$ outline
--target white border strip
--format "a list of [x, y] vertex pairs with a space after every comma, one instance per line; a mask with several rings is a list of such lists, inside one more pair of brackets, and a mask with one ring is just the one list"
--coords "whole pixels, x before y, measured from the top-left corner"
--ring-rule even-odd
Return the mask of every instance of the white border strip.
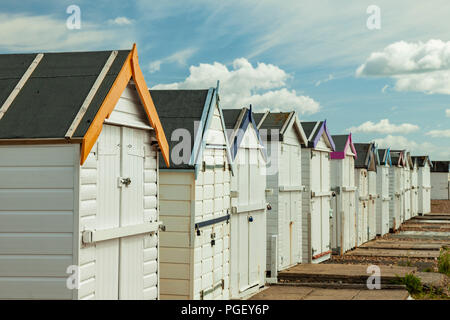
[[7, 111], [21, 90], [25, 85], [27, 81], [42, 59], [44, 55], [45, 54], [39, 53], [32, 62], [17, 84], [4, 103], [1, 107], [0, 110], [0, 121], [4, 115]]
[[113, 50], [110, 55], [97, 78], [85, 99], [81, 107], [71, 125], [65, 135], [65, 139], [71, 139], [86, 112], [100, 86], [113, 63], [118, 54], [118, 50]]

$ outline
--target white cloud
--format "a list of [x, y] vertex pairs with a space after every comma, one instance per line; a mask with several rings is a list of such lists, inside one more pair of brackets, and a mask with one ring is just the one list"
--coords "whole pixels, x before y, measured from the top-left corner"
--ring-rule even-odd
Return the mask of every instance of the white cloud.
[[446, 117], [450, 117], [450, 109], [446, 109], [445, 113], [446, 115]]
[[186, 66], [187, 60], [198, 50], [195, 48], [188, 48], [183, 50], [176, 52], [175, 53], [165, 58], [151, 62], [149, 65], [149, 72], [152, 73], [159, 71], [162, 64], [165, 63], [177, 63], [182, 66]]
[[334, 77], [331, 73], [327, 78], [322, 80], [318, 80], [315, 84], [316, 87], [322, 84], [323, 83], [329, 82], [330, 81], [334, 79]]
[[81, 29], [77, 30], [70, 30], [66, 28], [66, 19], [58, 19], [49, 15], [4, 14], [0, 13], [0, 50], [4, 52], [42, 52], [62, 50], [87, 50], [120, 48], [131, 48], [134, 37], [127, 32], [102, 25], [98, 25], [82, 20]]
[[116, 17], [115, 19], [111, 20], [108, 21], [112, 24], [121, 25], [119, 26], [127, 25], [131, 25], [133, 22], [133, 20], [127, 18], [122, 16], [123, 17]]
[[220, 80], [221, 99], [222, 107], [227, 108], [237, 108], [251, 104], [257, 109], [267, 109], [284, 111], [296, 109], [301, 115], [306, 113], [311, 114], [319, 111], [320, 107], [319, 103], [307, 96], [298, 95], [295, 90], [288, 90], [286, 87], [286, 82], [291, 76], [277, 66], [271, 64], [259, 63], [255, 67], [245, 58], [234, 59], [231, 69], [228, 69], [226, 65], [216, 62], [212, 64], [201, 64], [197, 66], [192, 66], [189, 68], [190, 74], [184, 81], [175, 83], [154, 85], [153, 89], [176, 89], [199, 88], [211, 87], [216, 85], [216, 81]]
[[414, 155], [430, 155], [432, 159], [446, 159], [450, 158], [450, 146], [437, 146], [431, 143], [427, 142], [418, 142], [409, 140], [403, 136], [398, 136], [388, 135], [386, 137], [374, 140], [378, 145], [379, 148], [387, 148], [403, 150], [405, 149], [410, 152]]
[[419, 130], [419, 126], [413, 124], [407, 123], [400, 124], [398, 125], [390, 123], [389, 119], [383, 119], [376, 123], [369, 121], [365, 122], [357, 127], [352, 127], [345, 130], [355, 133], [357, 132], [370, 133], [382, 133], [387, 134], [398, 133], [402, 133], [404, 134]]
[[420, 143], [410, 140], [409, 140], [403, 136], [398, 136], [388, 135], [388, 136], [374, 140], [378, 145], [378, 147], [383, 148], [399, 149], [401, 150], [405, 149], [415, 154], [429, 154], [436, 151], [438, 148], [434, 145], [428, 142]]
[[445, 129], [447, 130], [432, 130], [426, 133], [426, 135], [436, 138], [450, 138], [450, 129]]
[[391, 77], [396, 80], [395, 89], [399, 91], [415, 91], [424, 92], [432, 94], [435, 93], [450, 94], [450, 41], [446, 42], [439, 40], [432, 39], [426, 42], [420, 42], [410, 43], [403, 41], [396, 42], [386, 47], [381, 52], [373, 52], [366, 61], [356, 71], [356, 77], [369, 76], [378, 76]]

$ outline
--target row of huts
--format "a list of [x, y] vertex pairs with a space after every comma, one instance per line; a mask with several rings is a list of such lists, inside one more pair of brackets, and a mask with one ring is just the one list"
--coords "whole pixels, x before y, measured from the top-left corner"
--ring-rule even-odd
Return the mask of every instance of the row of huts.
[[0, 55], [0, 299], [222, 299], [239, 298], [261, 287], [279, 271], [299, 263], [319, 263], [330, 258], [332, 253], [341, 254], [391, 230], [396, 230], [406, 219], [430, 212], [430, 170], [432, 164], [428, 156], [413, 157], [405, 150], [378, 149], [374, 143], [354, 143], [351, 134], [331, 136], [327, 121], [301, 122], [296, 111], [255, 113], [249, 108], [223, 110], [220, 105], [219, 86], [203, 90], [148, 90], [138, 62], [136, 46], [131, 50], [92, 52]]

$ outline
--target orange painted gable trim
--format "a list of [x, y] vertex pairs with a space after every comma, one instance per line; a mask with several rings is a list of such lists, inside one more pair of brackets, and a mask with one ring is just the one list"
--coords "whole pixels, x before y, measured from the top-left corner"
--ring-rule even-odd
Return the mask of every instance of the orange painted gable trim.
[[120, 71], [107, 95], [84, 137], [81, 147], [80, 165], [82, 165], [85, 161], [98, 138], [102, 130], [104, 120], [109, 117], [129, 82], [132, 76], [144, 108], [150, 123], [156, 133], [157, 140], [167, 166], [169, 166], [169, 147], [160, 120], [144, 79], [142, 72], [138, 64], [137, 51], [135, 43], [132, 50], [127, 57]]
[[168, 168], [170, 166], [169, 159], [169, 148], [168, 143], [153, 101], [149, 91], [149, 89], [145, 82], [142, 72], [138, 63], [138, 59], [136, 47], [134, 43], [133, 47], [131, 60], [132, 64], [133, 77], [137, 91], [144, 106], [144, 108], [151, 125], [154, 129], [156, 133], [156, 137], [164, 159]]

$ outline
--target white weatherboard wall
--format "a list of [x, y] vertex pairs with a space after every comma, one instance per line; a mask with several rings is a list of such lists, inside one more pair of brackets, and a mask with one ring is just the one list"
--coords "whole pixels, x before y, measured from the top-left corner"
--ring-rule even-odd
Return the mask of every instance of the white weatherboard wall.
[[[115, 115], [117, 125], [123, 122], [121, 126], [105, 124], [96, 144], [92, 149], [85, 163], [80, 167], [79, 145], [5, 146], [0, 147], [0, 258], [0, 298], [19, 299], [158, 299], [158, 239], [156, 233], [130, 233], [126, 236], [117, 235], [125, 227], [132, 228], [136, 226], [157, 229], [158, 213], [158, 178], [157, 153], [151, 145], [154, 139], [154, 131], [128, 127], [128, 122]], [[134, 124], [142, 118], [143, 110], [136, 107], [138, 103], [136, 91], [129, 87], [119, 101], [129, 116], [139, 109], [140, 117], [130, 116]], [[95, 236], [103, 230], [116, 235], [113, 239], [86, 244], [82, 240], [83, 231], [92, 231]], [[67, 268], [72, 265], [78, 267], [79, 287], [70, 291], [66, 286]], [[126, 186], [118, 184], [119, 177], [130, 177], [130, 184]], [[126, 94], [134, 95], [134, 99], [127, 99]]]
[[230, 182], [231, 174], [225, 148], [209, 147], [209, 145], [225, 145], [224, 132], [220, 119], [220, 114], [216, 106], [211, 126], [206, 133], [206, 147], [203, 151], [200, 163], [205, 163], [204, 171], [200, 167], [196, 178], [193, 170], [164, 170], [160, 172], [160, 217], [166, 227], [166, 231], [161, 233], [160, 240], [160, 291], [161, 299], [208, 299], [226, 300], [230, 298], [230, 221], [222, 221], [200, 228], [200, 236], [195, 229], [195, 224], [225, 216], [230, 212]]
[[268, 142], [267, 147], [269, 158], [267, 166], [267, 188], [271, 189], [272, 193], [267, 196], [267, 200], [270, 204], [272, 209], [267, 212], [267, 270], [271, 270], [271, 266], [272, 256], [275, 252], [271, 245], [271, 240], [273, 235], [277, 235], [277, 270], [281, 270], [301, 262], [302, 256], [301, 248], [303, 240], [301, 236], [302, 224], [301, 218], [302, 196], [302, 189], [301, 180], [302, 174], [301, 146], [295, 129], [292, 127], [288, 128], [283, 136], [283, 141], [274, 141]]
[[393, 166], [389, 170], [389, 189], [390, 195], [389, 218], [389, 225], [390, 229], [396, 230], [400, 227], [401, 223], [401, 216], [403, 213], [403, 201], [404, 195], [403, 184], [404, 180], [403, 177], [403, 167]]
[[428, 161], [426, 161], [424, 166], [419, 167], [418, 181], [419, 187], [419, 199], [418, 210], [419, 214], [423, 215], [431, 212], [431, 199], [430, 194], [431, 196], [430, 167]]
[[305, 263], [319, 263], [328, 259], [331, 257], [330, 229], [330, 199], [331, 195], [330, 176], [331, 175], [329, 153], [331, 150], [326, 146], [323, 134], [315, 149], [307, 148], [302, 148], [302, 181], [308, 191], [303, 193], [302, 234], [302, 261]]
[[74, 231], [77, 225], [78, 195], [77, 179], [79, 168], [79, 145], [42, 145], [40, 146], [0, 146], [0, 299], [74, 299], [74, 292], [66, 288], [67, 266], [76, 264], [77, 253], [73, 251], [74, 242]]
[[378, 195], [376, 209], [376, 234], [381, 236], [387, 234], [389, 231], [389, 210], [390, 194], [389, 189], [390, 185], [389, 178], [389, 166], [385, 165], [377, 165], [377, 191]]
[[377, 175], [376, 171], [368, 171], [368, 184], [369, 182], [368, 191], [369, 195], [368, 206], [368, 239], [370, 240], [375, 238], [377, 233], [376, 232], [376, 214], [377, 210], [376, 206], [378, 197], [377, 190]]
[[331, 199], [331, 204], [333, 211], [333, 216], [331, 222], [331, 246], [332, 250], [342, 255], [356, 246], [356, 218], [355, 195], [356, 187], [354, 178], [354, 155], [349, 148], [344, 159], [331, 159], [331, 188], [336, 191], [336, 197]]
[[413, 170], [412, 168], [410, 173], [411, 189], [411, 217], [414, 217], [418, 215], [418, 204], [419, 200], [418, 173], [418, 169], [417, 165], [414, 165]]
[[368, 231], [369, 207], [368, 209], [369, 193], [369, 181], [368, 173], [367, 169], [355, 169], [355, 180], [357, 188], [356, 196], [357, 206], [357, 244], [358, 246], [368, 241], [369, 236]]
[[449, 200], [450, 198], [449, 185], [450, 187], [450, 173], [442, 172], [431, 172], [431, 199], [434, 200]]
[[404, 205], [403, 203], [404, 209], [402, 218], [402, 222], [409, 220], [411, 217], [411, 175], [410, 171], [409, 164], [402, 169], [404, 170], [403, 174], [404, 184], [404, 199], [403, 197]]
[[265, 197], [266, 179], [266, 165], [255, 129], [250, 122], [239, 146], [234, 162], [235, 172], [231, 179], [231, 190], [238, 193], [237, 198], [231, 198], [232, 209], [231, 214], [231, 269], [230, 290], [232, 298], [238, 298], [247, 293], [253, 288], [264, 286], [266, 266], [266, 201]]

